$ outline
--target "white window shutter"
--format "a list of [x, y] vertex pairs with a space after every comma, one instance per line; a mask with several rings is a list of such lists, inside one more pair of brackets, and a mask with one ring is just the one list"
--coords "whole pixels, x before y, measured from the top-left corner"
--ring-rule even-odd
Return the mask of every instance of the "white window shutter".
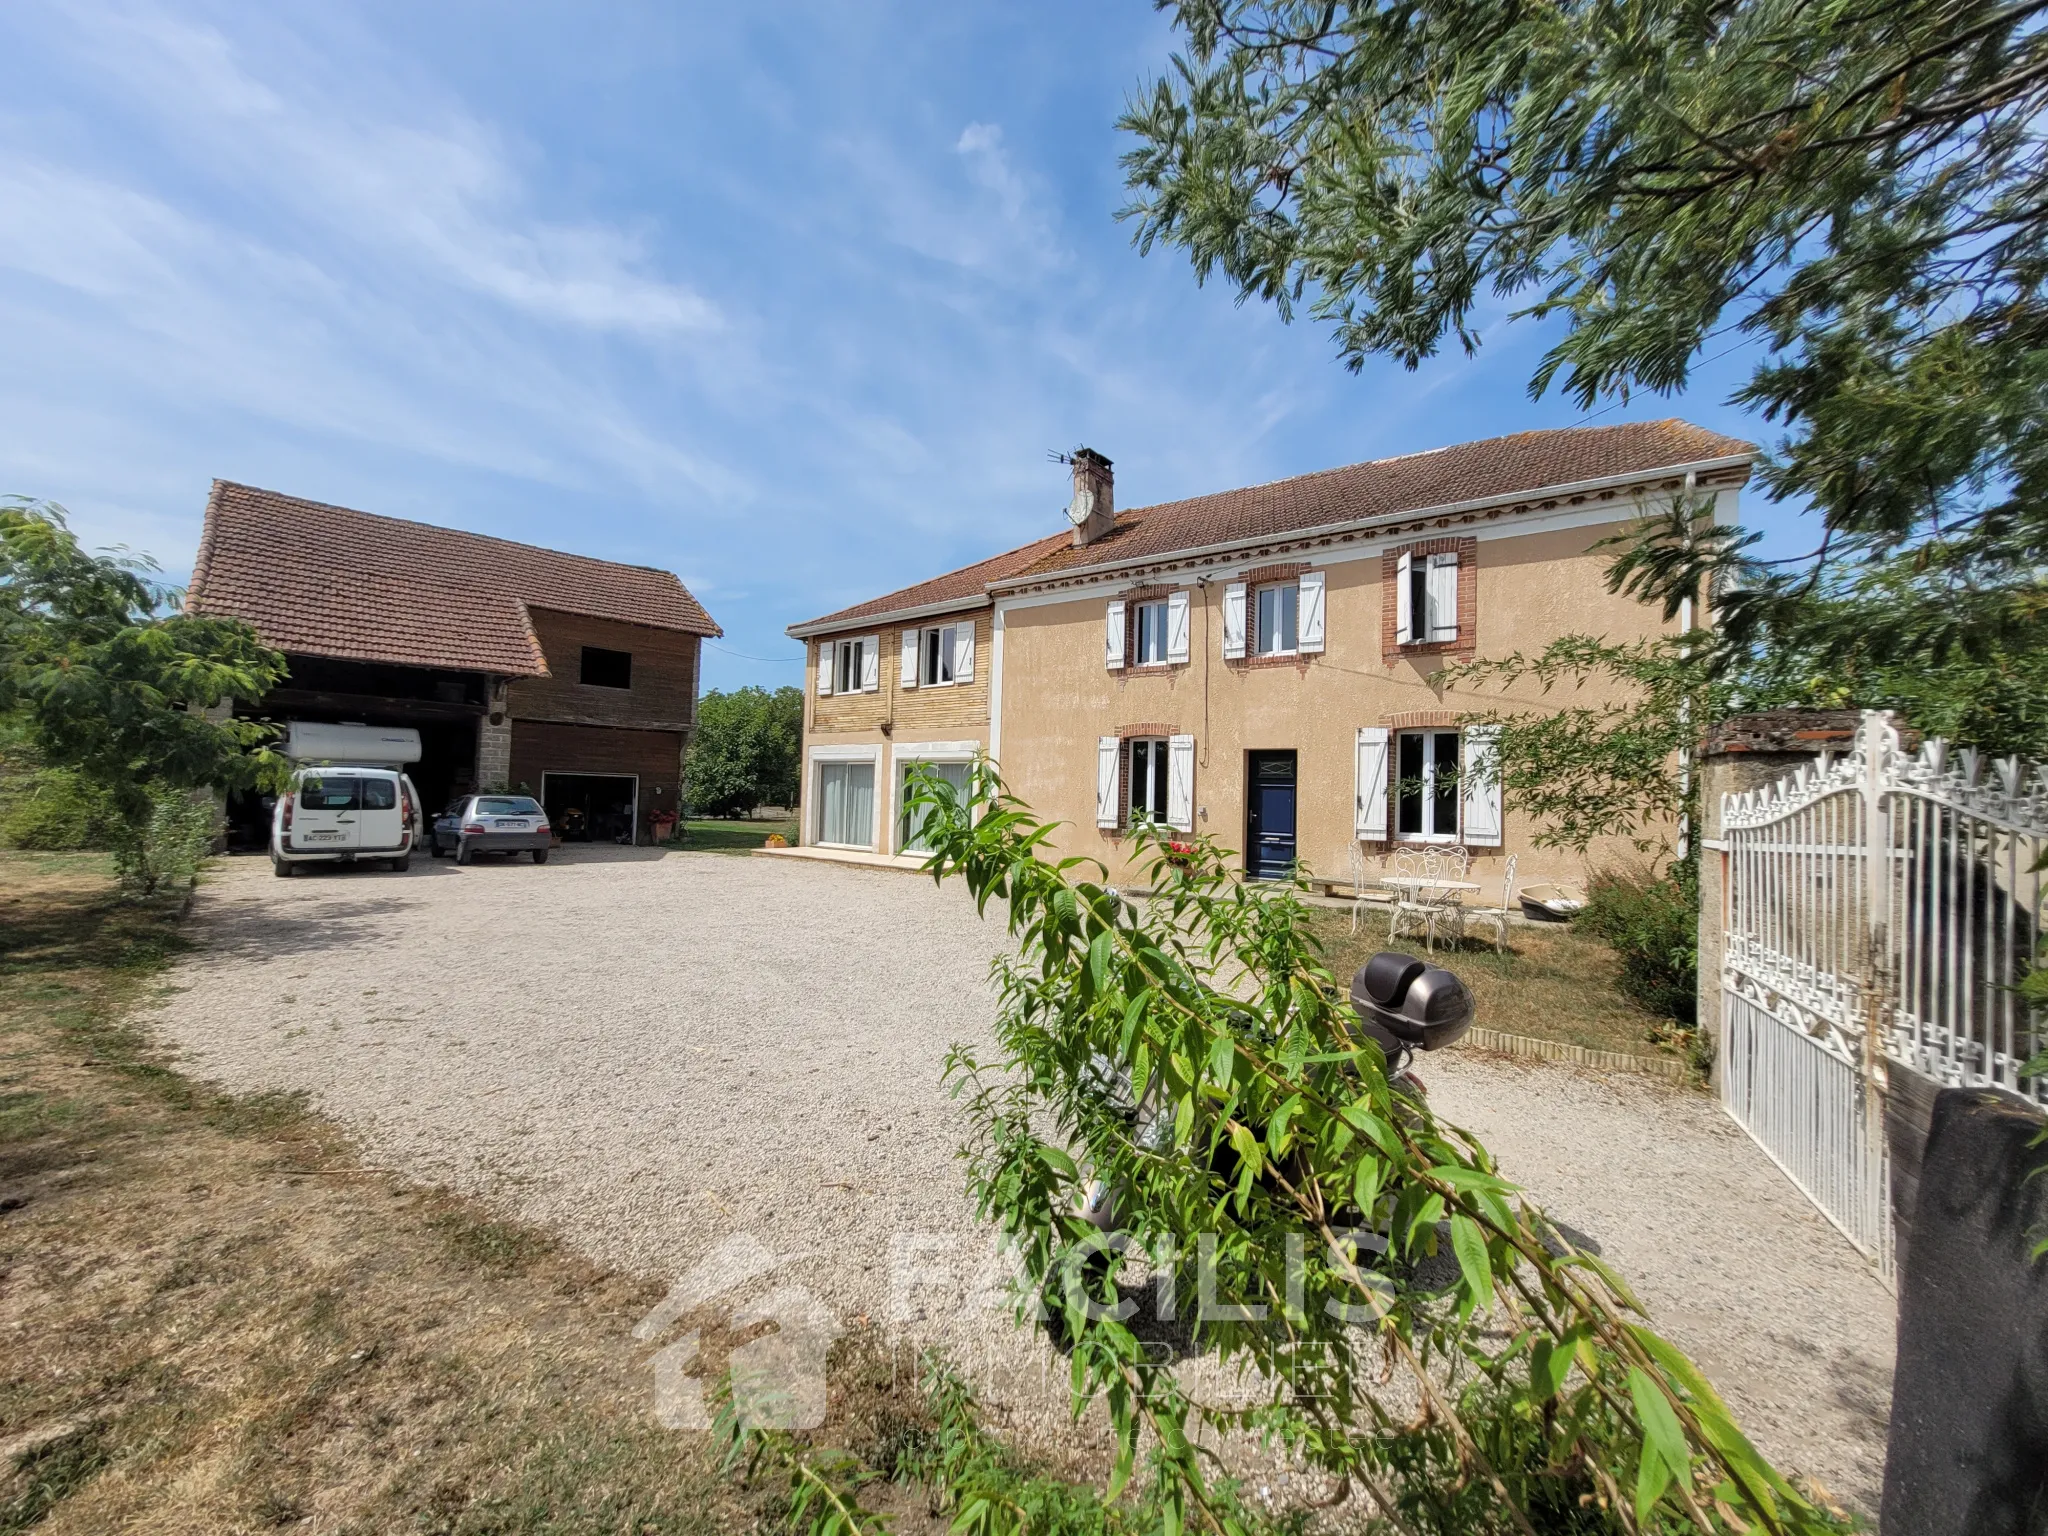
[[1224, 597], [1222, 646], [1224, 659], [1241, 659], [1246, 654], [1246, 624], [1247, 590], [1245, 583], [1231, 583], [1226, 587]]
[[1195, 766], [1194, 753], [1194, 736], [1188, 734], [1169, 737], [1169, 761], [1167, 822], [1170, 827], [1183, 832], [1192, 832], [1194, 812], [1193, 783]]
[[820, 696], [830, 696], [834, 690], [834, 675], [837, 651], [837, 642], [828, 640], [819, 642], [818, 653], [817, 691]]
[[879, 671], [880, 639], [879, 635], [866, 637], [862, 641], [862, 657], [860, 690], [864, 692], [879, 691]]
[[1428, 639], [1434, 643], [1458, 640], [1458, 555], [1451, 553], [1430, 555], [1426, 579], [1428, 606]]
[[1125, 667], [1126, 605], [1121, 599], [1108, 602], [1105, 613], [1105, 667], [1111, 671]]
[[1414, 615], [1412, 611], [1412, 554], [1404, 553], [1399, 557], [1396, 584], [1396, 639], [1399, 644], [1413, 643], [1417, 638]]
[[901, 657], [900, 686], [906, 689], [916, 688], [918, 682], [922, 631], [914, 628], [906, 628], [901, 631]]
[[1299, 583], [1297, 650], [1302, 653], [1321, 653], [1325, 644], [1325, 572], [1311, 571], [1301, 575]]
[[1186, 589], [1170, 592], [1167, 601], [1167, 658], [1170, 663], [1187, 663], [1190, 658], [1190, 595]]
[[955, 630], [954, 655], [954, 679], [956, 683], [968, 683], [973, 680], [975, 653], [975, 627], [972, 619], [960, 621]]
[[1121, 740], [1113, 736], [1103, 736], [1098, 741], [1097, 789], [1097, 827], [1112, 828], [1119, 824], [1119, 800]]
[[1500, 846], [1503, 840], [1502, 795], [1498, 764], [1498, 726], [1479, 725], [1466, 728], [1461, 741], [1461, 794], [1463, 805], [1463, 842], [1473, 846]]
[[1387, 836], [1388, 804], [1389, 731], [1384, 726], [1360, 727], [1357, 734], [1356, 761], [1356, 799], [1355, 828], [1358, 838], [1366, 840], [1384, 840]]

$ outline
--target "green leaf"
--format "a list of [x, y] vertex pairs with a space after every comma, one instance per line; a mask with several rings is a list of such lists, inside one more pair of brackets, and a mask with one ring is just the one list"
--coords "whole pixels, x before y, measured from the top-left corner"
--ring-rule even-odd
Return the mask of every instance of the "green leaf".
[[1266, 1142], [1276, 1156], [1284, 1156], [1289, 1143], [1288, 1130], [1289, 1123], [1302, 1106], [1303, 1100], [1299, 1093], [1289, 1097], [1275, 1112], [1267, 1127]]
[[1354, 1171], [1353, 1182], [1353, 1198], [1360, 1213], [1370, 1222], [1377, 1201], [1384, 1165], [1370, 1156], [1361, 1158]]
[[1654, 1449], [1671, 1473], [1681, 1477], [1690, 1476], [1691, 1457], [1686, 1435], [1665, 1392], [1641, 1367], [1630, 1366], [1628, 1374], [1629, 1389], [1645, 1434], [1646, 1443]]
[[1490, 1305], [1493, 1299], [1493, 1281], [1490, 1261], [1485, 1240], [1476, 1223], [1462, 1213], [1454, 1213], [1450, 1220], [1452, 1245], [1462, 1271], [1471, 1302], [1475, 1309], [1482, 1309]]
[[1112, 931], [1105, 929], [1096, 934], [1089, 947], [1088, 965], [1090, 977], [1097, 994], [1105, 993], [1110, 990], [1110, 973], [1114, 951], [1115, 937]]
[[1641, 1454], [1634, 1500], [1638, 1526], [1647, 1525], [1652, 1510], [1672, 1481], [1672, 1472], [1652, 1446], [1646, 1443]]
[[1534, 1343], [1530, 1366], [1531, 1389], [1538, 1401], [1546, 1401], [1560, 1393], [1571, 1368], [1573, 1352], [1569, 1334], [1563, 1339], [1556, 1341], [1540, 1338]]
[[1219, 1033], [1212, 1044], [1209, 1060], [1209, 1075], [1218, 1086], [1227, 1088], [1232, 1082], [1236, 1051], [1234, 1042], [1227, 1033]]
[[1042, 1159], [1045, 1163], [1070, 1180], [1078, 1178], [1078, 1169], [1073, 1159], [1065, 1152], [1049, 1145], [1041, 1144], [1039, 1151]]
[[1232, 1147], [1247, 1170], [1254, 1176], [1263, 1166], [1264, 1162], [1258, 1141], [1246, 1126], [1236, 1125], [1231, 1128], [1229, 1137]]

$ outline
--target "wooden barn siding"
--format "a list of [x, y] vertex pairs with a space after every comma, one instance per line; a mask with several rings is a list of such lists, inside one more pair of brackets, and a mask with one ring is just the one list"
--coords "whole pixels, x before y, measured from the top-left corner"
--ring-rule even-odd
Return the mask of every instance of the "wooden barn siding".
[[[624, 726], [687, 726], [694, 723], [700, 639], [694, 635], [579, 616], [536, 610], [531, 615], [552, 676], [513, 680], [509, 689], [512, 718]], [[586, 644], [632, 654], [632, 688], [625, 690], [587, 686], [580, 683], [581, 651]]]
[[515, 719], [512, 728], [511, 783], [539, 796], [544, 772], [638, 774], [640, 781], [640, 815], [643, 835], [651, 810], [675, 811], [681, 780], [681, 756], [686, 738], [683, 733], [584, 726]]

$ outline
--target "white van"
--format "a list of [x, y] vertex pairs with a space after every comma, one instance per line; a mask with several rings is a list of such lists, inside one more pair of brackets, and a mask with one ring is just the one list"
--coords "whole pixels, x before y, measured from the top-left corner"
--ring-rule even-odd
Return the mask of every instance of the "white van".
[[419, 824], [419, 798], [408, 776], [399, 770], [356, 766], [327, 766], [299, 769], [274, 810], [270, 855], [275, 875], [286, 878], [306, 863], [347, 863], [382, 860], [390, 870], [403, 872], [409, 866]]
[[394, 871], [406, 871], [422, 827], [422, 803], [403, 765], [418, 761], [420, 749], [417, 731], [291, 722], [284, 754], [309, 765], [298, 768], [274, 809], [270, 853], [275, 875], [288, 878], [303, 864], [377, 862]]

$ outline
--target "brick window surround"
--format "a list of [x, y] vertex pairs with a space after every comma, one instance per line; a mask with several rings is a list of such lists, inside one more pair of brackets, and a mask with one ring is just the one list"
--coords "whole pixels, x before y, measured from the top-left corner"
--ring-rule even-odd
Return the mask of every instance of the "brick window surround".
[[1222, 659], [1225, 667], [1238, 670], [1288, 668], [1304, 674], [1321, 653], [1298, 652], [1267, 655], [1258, 654], [1252, 646], [1249, 630], [1255, 622], [1256, 591], [1260, 587], [1294, 581], [1315, 568], [1310, 562], [1270, 564], [1247, 571], [1240, 579], [1246, 588], [1247, 640], [1244, 657]]
[[1144, 663], [1137, 661], [1138, 623], [1138, 609], [1141, 604], [1166, 601], [1172, 593], [1181, 589], [1175, 586], [1154, 584], [1131, 587], [1118, 596], [1124, 603], [1124, 647], [1125, 665], [1120, 671], [1121, 675], [1137, 674], [1154, 675], [1190, 667], [1195, 651], [1193, 640], [1193, 597], [1190, 598], [1190, 660]]
[[[1383, 662], [1391, 664], [1404, 656], [1446, 655], [1466, 661], [1476, 656], [1476, 555], [1478, 540], [1472, 536], [1425, 539], [1383, 551], [1381, 589]], [[1398, 637], [1398, 586], [1400, 559], [1405, 554], [1417, 559], [1446, 552], [1458, 555], [1458, 637], [1455, 641], [1401, 644]]]
[[1130, 804], [1130, 767], [1131, 759], [1130, 740], [1144, 738], [1167, 738], [1180, 733], [1172, 723], [1142, 722], [1117, 726], [1114, 731], [1120, 742], [1118, 768], [1118, 823], [1113, 827], [1097, 827], [1098, 833], [1111, 842], [1119, 841], [1129, 833]]

